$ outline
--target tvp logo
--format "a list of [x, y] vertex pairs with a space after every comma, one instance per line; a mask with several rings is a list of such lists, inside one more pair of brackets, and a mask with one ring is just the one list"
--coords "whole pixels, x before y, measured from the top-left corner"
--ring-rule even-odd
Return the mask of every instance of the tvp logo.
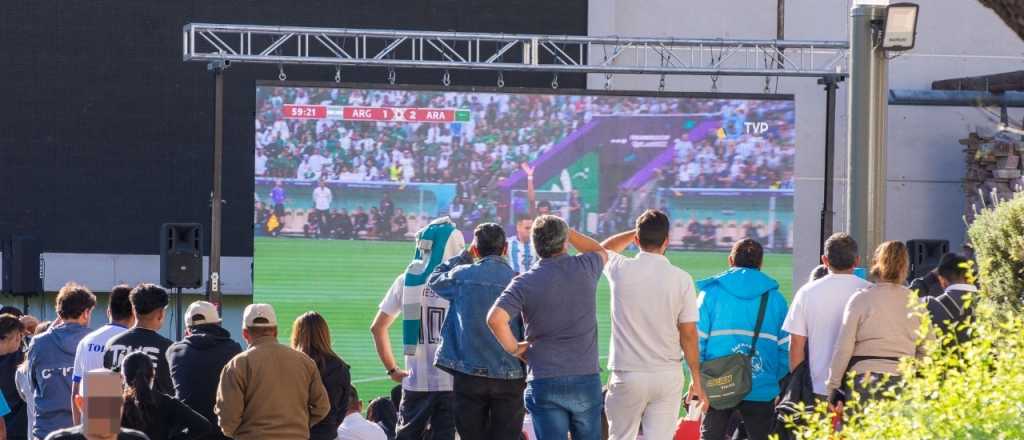
[[744, 122], [745, 129], [745, 133], [748, 134], [760, 135], [767, 132], [769, 128], [768, 122]]

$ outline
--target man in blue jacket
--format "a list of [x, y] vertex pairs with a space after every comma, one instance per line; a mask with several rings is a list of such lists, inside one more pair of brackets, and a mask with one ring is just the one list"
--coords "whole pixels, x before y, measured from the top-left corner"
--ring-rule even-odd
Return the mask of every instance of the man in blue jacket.
[[755, 356], [752, 360], [752, 389], [742, 402], [733, 408], [718, 410], [710, 407], [701, 426], [702, 438], [724, 439], [731, 415], [738, 411], [751, 440], [767, 439], [774, 419], [773, 401], [780, 392], [778, 383], [788, 371], [788, 353], [789, 335], [781, 328], [787, 312], [787, 302], [779, 291], [777, 282], [760, 271], [763, 260], [763, 248], [756, 240], [744, 239], [735, 243], [728, 258], [730, 270], [697, 283], [699, 311], [699, 345], [702, 362], [736, 353], [749, 353], [762, 295], [767, 292], [768, 298]]
[[[525, 372], [520, 360], [505, 351], [492, 334], [487, 324], [487, 314], [492, 305], [516, 274], [503, 257], [508, 251], [504, 230], [496, 223], [486, 223], [475, 227], [473, 243], [469, 249], [438, 266], [428, 280], [428, 287], [451, 304], [441, 332], [442, 340], [435, 363], [437, 367], [453, 375], [455, 425], [461, 438], [469, 440], [477, 439], [514, 440], [519, 438], [525, 413], [522, 395], [526, 385]], [[511, 324], [517, 337], [522, 338], [521, 320], [517, 318]]]
[[38, 439], [45, 438], [50, 432], [74, 425], [71, 410], [72, 398], [71, 394], [73, 370], [77, 346], [80, 340], [91, 332], [88, 327], [91, 313], [96, 303], [95, 295], [86, 287], [73, 283], [69, 283], [61, 288], [56, 299], [57, 314], [61, 322], [42, 334], [34, 337], [29, 347], [27, 356], [29, 364], [33, 393], [31, 404], [35, 407], [36, 417], [32, 435]]

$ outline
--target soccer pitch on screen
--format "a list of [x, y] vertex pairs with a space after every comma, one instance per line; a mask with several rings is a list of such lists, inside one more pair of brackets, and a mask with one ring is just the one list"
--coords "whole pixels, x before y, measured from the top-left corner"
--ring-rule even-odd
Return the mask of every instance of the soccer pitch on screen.
[[[281, 341], [290, 339], [290, 323], [303, 312], [314, 310], [324, 315], [330, 325], [333, 348], [350, 365], [354, 384], [366, 402], [377, 396], [386, 396], [396, 384], [387, 378], [375, 351], [369, 329], [379, 303], [396, 276], [403, 271], [413, 252], [412, 242], [377, 242], [354, 240], [311, 240], [281, 237], [257, 237], [255, 243], [256, 264], [254, 301], [274, 304], [281, 326]], [[714, 251], [669, 251], [668, 256], [673, 263], [687, 271], [697, 280], [725, 270], [727, 253]], [[598, 290], [599, 347], [601, 351], [602, 363], [606, 362], [610, 332], [610, 293], [607, 280], [602, 277]], [[763, 271], [780, 282], [780, 289], [788, 298], [791, 294], [791, 254], [767, 254]], [[394, 355], [401, 362], [401, 325], [391, 327]]]

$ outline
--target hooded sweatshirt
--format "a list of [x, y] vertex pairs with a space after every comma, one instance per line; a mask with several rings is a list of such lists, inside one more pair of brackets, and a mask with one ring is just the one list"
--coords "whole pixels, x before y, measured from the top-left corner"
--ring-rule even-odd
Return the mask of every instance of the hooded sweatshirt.
[[788, 372], [789, 335], [781, 328], [787, 313], [788, 303], [778, 290], [778, 282], [756, 269], [742, 268], [733, 268], [723, 273], [697, 282], [699, 313], [698, 327], [701, 362], [737, 353], [749, 354], [762, 294], [768, 292], [768, 299], [755, 355], [752, 359], [752, 390], [744, 400], [758, 402], [772, 401], [780, 392], [778, 383]]
[[[216, 416], [213, 410], [221, 370], [233, 357], [242, 351], [241, 346], [231, 338], [230, 332], [217, 324], [202, 324], [190, 328], [190, 334], [181, 341], [174, 343], [168, 348], [166, 356], [176, 397], [191, 408], [208, 419], [214, 427], [218, 426]], [[213, 433], [203, 437], [211, 439], [224, 438], [216, 428]]]
[[45, 438], [50, 432], [73, 425], [71, 410], [71, 395], [73, 368], [77, 345], [91, 330], [79, 323], [65, 323], [34, 337], [28, 350], [28, 357], [33, 391], [32, 402], [36, 409], [36, 419], [32, 434], [37, 438]]

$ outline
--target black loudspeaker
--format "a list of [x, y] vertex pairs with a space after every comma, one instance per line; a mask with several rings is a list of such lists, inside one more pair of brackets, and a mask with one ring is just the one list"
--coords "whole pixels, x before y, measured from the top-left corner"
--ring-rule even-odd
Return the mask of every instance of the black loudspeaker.
[[949, 252], [949, 240], [914, 239], [906, 242], [910, 259], [910, 269], [909, 278], [913, 279], [921, 277], [938, 266], [940, 260], [943, 255]]
[[202, 226], [197, 223], [166, 223], [161, 226], [160, 257], [161, 270], [160, 277], [160, 284], [167, 288], [200, 288], [203, 283], [203, 247]]
[[43, 273], [40, 259], [41, 251], [41, 245], [34, 237], [27, 235], [14, 235], [3, 241], [2, 258], [3, 293], [13, 295], [32, 295], [42, 292], [42, 283]]

